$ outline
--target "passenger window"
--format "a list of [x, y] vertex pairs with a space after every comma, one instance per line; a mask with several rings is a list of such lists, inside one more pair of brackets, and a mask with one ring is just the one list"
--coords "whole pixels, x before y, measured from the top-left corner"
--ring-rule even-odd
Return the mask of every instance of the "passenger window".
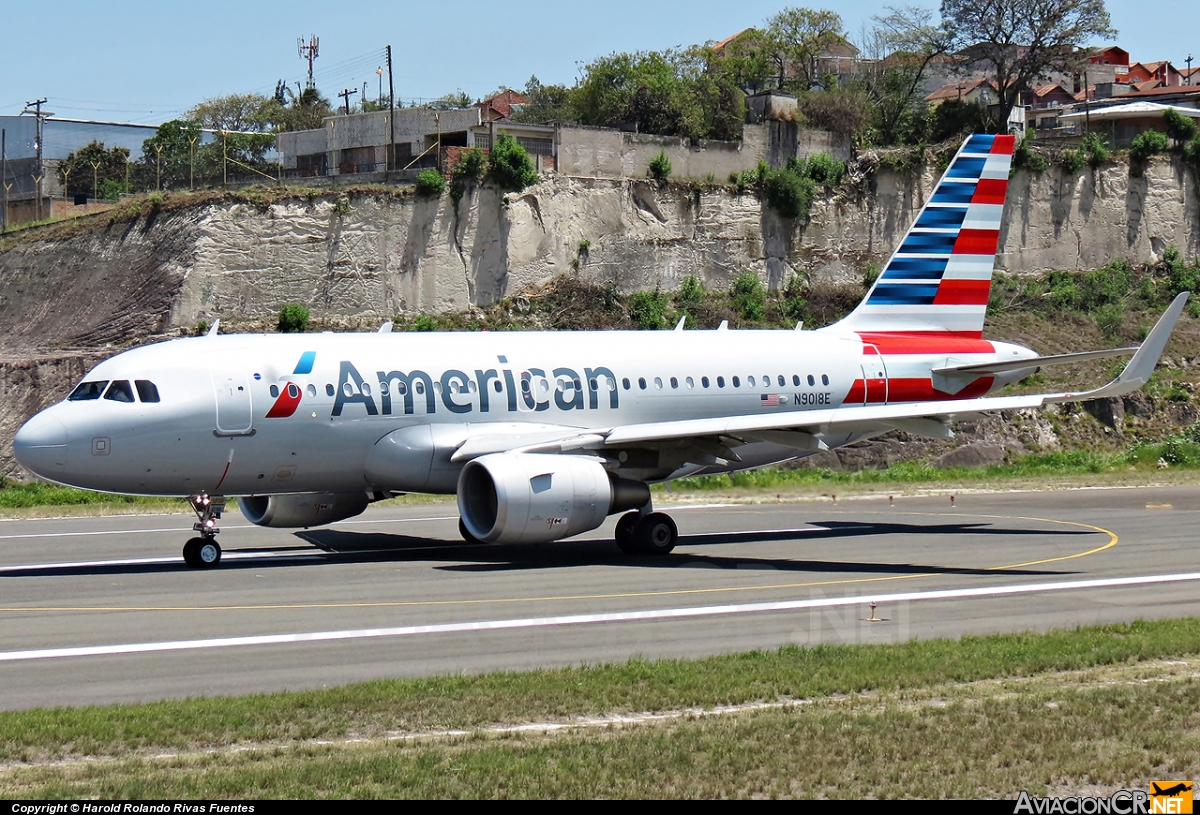
[[786, 383], [785, 377], [779, 374], [777, 379], [779, 387], [784, 387]]
[[702, 387], [706, 389], [709, 388], [710, 384], [709, 377], [705, 376], [701, 378]]
[[389, 395], [389, 384], [385, 381], [381, 381], [379, 384], [379, 391], [381, 395]]
[[659, 377], [654, 377], [654, 384], [656, 389], [663, 389], [663, 380]]
[[748, 376], [747, 379], [747, 383], [749, 387], [756, 387], [756, 380], [754, 376]]
[[128, 381], [124, 380], [113, 381], [103, 397], [107, 400], [130, 403], [134, 401], [133, 391]]
[[317, 391], [315, 385], [309, 384], [307, 387], [308, 396], [312, 397], [316, 397]]
[[678, 380], [675, 376], [670, 377], [670, 382], [672, 389], [678, 389]]
[[831, 383], [830, 382], [828, 375], [824, 374], [823, 374], [821, 378], [822, 382], [823, 385], [827, 386]]
[[156, 403], [160, 401], [159, 393], [156, 386], [151, 382], [147, 380], [136, 380], [135, 385], [139, 400], [144, 403]]
[[689, 389], [694, 389], [694, 382], [693, 378], [689, 376], [685, 379], [685, 383]]
[[493, 385], [494, 391], [497, 393], [501, 393], [503, 389], [501, 382], [498, 380], [494, 380]]
[[716, 381], [718, 388], [725, 388], [725, 382], [724, 377], [718, 376]]
[[794, 374], [792, 378], [794, 386], [800, 386], [801, 382], [799, 375]]
[[738, 376], [733, 376], [731, 382], [732, 380], [732, 386], [736, 388], [740, 386], [740, 380]]
[[332, 397], [335, 395], [335, 387], [331, 384], [326, 384], [326, 390], [327, 396]]
[[593, 391], [598, 391], [598, 383], [596, 378], [591, 378], [588, 380], [589, 384], [589, 388]]
[[622, 385], [624, 390], [630, 390], [631, 386], [630, 380], [626, 377], [622, 379]]
[[351, 383], [348, 381], [343, 384], [342, 389], [345, 396], [349, 397], [354, 395], [354, 389]]
[[[293, 383], [289, 383], [287, 387], [287, 391], [289, 398], [294, 399], [299, 398], [300, 394], [299, 388]], [[364, 383], [364, 389], [367, 387]]]
[[639, 377], [638, 382], [640, 390], [645, 390], [647, 387], [646, 379], [642, 377]]
[[108, 384], [108, 380], [100, 381], [84, 382], [77, 386], [67, 399], [70, 401], [83, 401], [99, 399], [104, 392], [105, 388]]
[[809, 386], [814, 386], [815, 384], [815, 380], [814, 376], [810, 374], [810, 375], [807, 376], [807, 381]]
[[279, 389], [277, 385], [273, 384], [269, 388], [269, 393], [272, 398], [277, 398], [279, 394]]

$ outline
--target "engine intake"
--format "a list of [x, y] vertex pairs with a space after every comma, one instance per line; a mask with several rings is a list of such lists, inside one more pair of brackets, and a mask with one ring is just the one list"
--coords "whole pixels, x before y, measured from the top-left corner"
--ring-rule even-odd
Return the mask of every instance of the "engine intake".
[[457, 491], [460, 516], [472, 535], [484, 542], [549, 542], [598, 528], [609, 514], [643, 506], [650, 500], [649, 488], [645, 483], [612, 477], [598, 461], [581, 457], [537, 454], [500, 453], [482, 456], [468, 463], [460, 474]]
[[240, 497], [238, 501], [242, 514], [251, 522], [260, 526], [276, 528], [291, 528], [317, 526], [331, 523], [361, 514], [370, 502], [366, 492], [347, 493], [312, 493]]

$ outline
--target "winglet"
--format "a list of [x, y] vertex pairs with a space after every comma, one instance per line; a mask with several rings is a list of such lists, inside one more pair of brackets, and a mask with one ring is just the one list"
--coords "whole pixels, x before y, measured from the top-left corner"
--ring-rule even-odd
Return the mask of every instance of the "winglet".
[[1191, 293], [1182, 291], [1168, 307], [1120, 375], [1105, 386], [1079, 394], [1064, 393], [1047, 396], [1045, 402], [1064, 402], [1120, 396], [1140, 389], [1149, 381]]
[[214, 321], [214, 322], [206, 334], [206, 336], [211, 337], [217, 336], [220, 322], [219, 318]]

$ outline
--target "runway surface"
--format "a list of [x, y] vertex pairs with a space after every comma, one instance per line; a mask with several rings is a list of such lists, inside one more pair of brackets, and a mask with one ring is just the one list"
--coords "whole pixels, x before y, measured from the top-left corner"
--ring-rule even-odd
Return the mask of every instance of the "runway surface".
[[13, 709], [325, 687], [368, 679], [617, 661], [633, 657], [682, 657], [819, 642], [898, 642], [914, 638], [1053, 628], [1200, 613], [1200, 487], [1181, 487], [958, 495], [952, 508], [949, 496], [786, 503], [657, 507], [672, 514], [681, 529], [680, 546], [666, 558], [621, 555], [611, 540], [615, 518], [580, 539], [536, 546], [467, 546], [458, 537], [454, 504], [375, 509], [329, 528], [297, 531], [256, 528], [232, 512], [221, 526], [225, 559], [216, 570], [189, 570], [179, 555], [193, 519], [183, 515], [0, 521], [0, 708]]

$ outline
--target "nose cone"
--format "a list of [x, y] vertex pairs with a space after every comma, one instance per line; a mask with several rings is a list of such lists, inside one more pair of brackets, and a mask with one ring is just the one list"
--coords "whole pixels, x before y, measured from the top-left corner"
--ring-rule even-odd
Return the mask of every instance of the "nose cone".
[[47, 411], [43, 411], [30, 419], [19, 429], [13, 441], [13, 448], [16, 459], [24, 468], [37, 475], [50, 480], [58, 480], [62, 475], [66, 466], [67, 443], [67, 433], [65, 425]]

